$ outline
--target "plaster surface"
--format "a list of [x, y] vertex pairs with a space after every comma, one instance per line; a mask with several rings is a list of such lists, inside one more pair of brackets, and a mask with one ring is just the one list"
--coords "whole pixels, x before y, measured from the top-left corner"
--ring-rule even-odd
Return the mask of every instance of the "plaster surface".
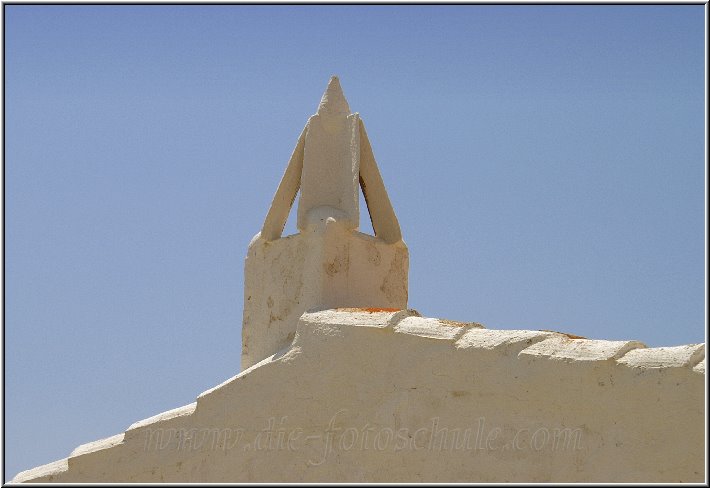
[[646, 348], [641, 342], [576, 339], [550, 331], [485, 329], [480, 325], [421, 317], [413, 310], [387, 311], [347, 308], [306, 312], [298, 320], [294, 338], [286, 348], [197, 397], [196, 402], [132, 424], [124, 433], [76, 448], [68, 458], [18, 474], [12, 482], [421, 482], [700, 482], [704, 480], [704, 344], [665, 348]]
[[[351, 113], [337, 77], [332, 77], [315, 114], [310, 117], [297, 142], [261, 230], [250, 243], [245, 262], [245, 276], [241, 366], [247, 368], [288, 345], [293, 339], [298, 318], [307, 310], [317, 308], [357, 307], [406, 308], [408, 296], [408, 251], [374, 157], [363, 122], [357, 113]], [[359, 232], [359, 191], [362, 187], [375, 236]], [[300, 188], [297, 216], [298, 234], [282, 237], [283, 228]]]

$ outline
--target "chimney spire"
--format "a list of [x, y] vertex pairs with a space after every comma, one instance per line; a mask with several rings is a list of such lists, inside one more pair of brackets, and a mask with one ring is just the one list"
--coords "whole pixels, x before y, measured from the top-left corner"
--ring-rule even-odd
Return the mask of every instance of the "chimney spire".
[[326, 218], [333, 218], [351, 230], [359, 228], [359, 172], [360, 158], [359, 135], [359, 114], [351, 114], [337, 77], [332, 76], [319, 105], [317, 113], [309, 118], [304, 148], [303, 168], [301, 178], [301, 194], [298, 206], [297, 228], [303, 232], [310, 223], [316, 223]]
[[[408, 252], [371, 148], [363, 122], [357, 113], [351, 113], [337, 77], [332, 76], [315, 114], [311, 116], [297, 142], [261, 230], [250, 243], [245, 264], [244, 313], [242, 332], [242, 367], [246, 368], [291, 344], [299, 318], [307, 310], [346, 307], [406, 309], [408, 292]], [[363, 190], [375, 235], [371, 236], [359, 232], [359, 187]], [[284, 225], [300, 188], [297, 220], [298, 234], [281, 239]]]
[[350, 114], [350, 109], [347, 101], [343, 93], [338, 77], [334, 75], [330, 79], [326, 90], [323, 95], [317, 110], [317, 114]]

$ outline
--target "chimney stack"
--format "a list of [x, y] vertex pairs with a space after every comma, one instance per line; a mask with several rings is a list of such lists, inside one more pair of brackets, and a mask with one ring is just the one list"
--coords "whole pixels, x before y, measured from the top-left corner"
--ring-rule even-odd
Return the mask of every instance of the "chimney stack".
[[[408, 292], [408, 252], [378, 168], [362, 121], [357, 113], [351, 114], [337, 77], [332, 76], [315, 115], [310, 117], [298, 140], [272, 202], [261, 231], [250, 242], [245, 263], [244, 308], [242, 335], [242, 369], [247, 368], [287, 347], [293, 340], [299, 317], [307, 310], [338, 308], [373, 308], [406, 309]], [[363, 190], [375, 235], [359, 233], [359, 186]], [[301, 193], [298, 205], [297, 234], [283, 237], [282, 232], [299, 188]]]

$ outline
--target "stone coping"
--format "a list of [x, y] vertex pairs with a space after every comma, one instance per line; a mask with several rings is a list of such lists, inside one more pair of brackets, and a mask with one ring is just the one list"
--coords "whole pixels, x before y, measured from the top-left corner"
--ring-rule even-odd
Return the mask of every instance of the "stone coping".
[[[705, 344], [649, 348], [639, 341], [614, 341], [589, 339], [547, 330], [501, 330], [487, 329], [481, 324], [422, 317], [416, 310], [362, 308], [308, 311], [299, 318], [295, 343], [301, 335], [312, 333], [318, 326], [338, 329], [355, 328], [360, 331], [379, 330], [401, 335], [402, 339], [429, 341], [451, 344], [453, 353], [497, 353], [534, 361], [559, 361], [568, 363], [587, 364], [599, 361], [612, 362], [616, 367], [654, 370], [671, 368], [686, 371], [690, 374], [705, 374]], [[288, 349], [269, 357], [217, 386], [200, 394], [197, 402], [161, 413], [130, 425], [125, 433], [80, 445], [67, 458], [18, 473], [10, 483], [47, 480], [69, 469], [73, 459], [120, 446], [137, 437], [136, 433], [143, 429], [183, 420], [195, 413], [201, 400], [254, 370], [284, 357]]]

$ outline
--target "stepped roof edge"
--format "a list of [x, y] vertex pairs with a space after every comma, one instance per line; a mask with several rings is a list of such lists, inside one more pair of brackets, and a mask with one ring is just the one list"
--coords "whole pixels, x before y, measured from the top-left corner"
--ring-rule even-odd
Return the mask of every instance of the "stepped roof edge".
[[340, 332], [357, 330], [357, 333], [370, 334], [392, 333], [400, 336], [402, 341], [416, 341], [411, 347], [424, 342], [450, 346], [453, 354], [489, 353], [516, 356], [518, 360], [539, 361], [558, 361], [564, 363], [612, 362], [617, 368], [657, 369], [671, 369], [689, 374], [705, 374], [705, 343], [667, 347], [647, 347], [641, 342], [630, 340], [605, 340], [589, 339], [564, 333], [546, 330], [502, 329], [489, 329], [478, 323], [423, 317], [415, 310], [372, 309], [342, 308], [307, 312], [300, 317], [294, 342], [287, 348], [265, 359], [215, 387], [200, 394], [193, 403], [167, 411], [131, 424], [125, 432], [103, 439], [80, 445], [66, 458], [18, 473], [10, 483], [33, 481], [53, 481], [69, 470], [73, 460], [118, 447], [128, 442], [143, 442], [139, 434], [142, 430], [195, 414], [201, 404], [239, 380], [270, 364], [292, 359], [293, 353], [316, 348], [328, 342], [322, 340], [324, 334], [337, 340]]

